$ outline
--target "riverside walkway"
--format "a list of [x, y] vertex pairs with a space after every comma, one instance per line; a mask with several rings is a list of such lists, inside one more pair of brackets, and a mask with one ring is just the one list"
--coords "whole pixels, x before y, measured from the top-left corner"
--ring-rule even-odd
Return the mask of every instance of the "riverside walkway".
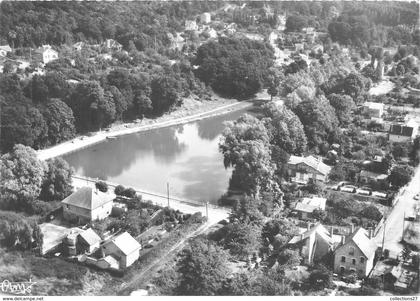
[[[197, 212], [201, 212], [203, 216], [208, 216], [208, 223], [213, 224], [229, 217], [230, 209], [207, 203], [184, 199], [172, 196], [144, 190], [135, 187], [131, 187], [136, 191], [137, 194], [142, 195], [143, 201], [150, 201], [153, 203], [162, 207], [169, 207], [180, 211], [184, 213], [193, 214]], [[96, 179], [78, 175], [73, 175], [73, 185], [75, 189], [86, 186], [90, 187], [94, 187], [98, 179]], [[104, 181], [109, 187], [108, 193], [114, 195], [114, 188], [120, 184], [107, 181]]]

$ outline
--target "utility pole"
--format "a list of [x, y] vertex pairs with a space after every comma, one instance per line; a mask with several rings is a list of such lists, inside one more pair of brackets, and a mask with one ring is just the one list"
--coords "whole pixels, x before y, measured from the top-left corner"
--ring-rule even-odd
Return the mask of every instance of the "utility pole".
[[208, 202], [206, 202], [206, 215], [208, 221]]
[[404, 212], [403, 220], [402, 235], [402, 239], [401, 239], [403, 242], [404, 238], [404, 234], [405, 220], [405, 210]]
[[384, 250], [385, 233], [386, 227], [386, 222], [384, 222], [383, 229], [383, 236], [382, 245], [381, 256], [383, 256]]
[[169, 209], [170, 204], [169, 203], [170, 198], [169, 197], [169, 182], [167, 182], [167, 205]]

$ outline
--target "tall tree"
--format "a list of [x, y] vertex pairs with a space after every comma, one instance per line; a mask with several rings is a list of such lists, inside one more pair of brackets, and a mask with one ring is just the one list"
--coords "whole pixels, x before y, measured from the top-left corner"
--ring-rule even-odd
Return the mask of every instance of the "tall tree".
[[203, 295], [209, 296], [218, 294], [222, 288], [223, 283], [228, 274], [227, 260], [226, 252], [205, 239], [201, 238], [196, 238], [191, 242], [189, 246], [182, 251], [180, 259], [177, 264], [178, 271], [180, 275], [180, 281], [176, 292], [181, 295], [194, 295], [198, 296]]
[[42, 112], [48, 128], [48, 140], [49, 144], [55, 144], [72, 139], [75, 135], [74, 117], [71, 109], [64, 102], [59, 99], [52, 99], [46, 104], [45, 108]]
[[44, 177], [40, 194], [40, 198], [45, 201], [60, 201], [62, 200], [72, 193], [72, 180], [73, 170], [65, 160], [61, 158], [55, 158], [47, 161], [47, 171]]
[[330, 104], [335, 110], [336, 115], [339, 122], [342, 126], [346, 126], [350, 123], [352, 110], [356, 108], [355, 104], [353, 100], [350, 96], [341, 94], [331, 94], [327, 96]]
[[269, 135], [271, 144], [278, 146], [288, 153], [298, 155], [303, 153], [306, 149], [307, 140], [302, 123], [296, 115], [290, 110], [283, 106], [281, 107], [272, 102], [264, 106], [264, 114], [267, 118], [263, 120]]
[[10, 153], [5, 154], [1, 157], [0, 168], [1, 175], [0, 180], [0, 202], [2, 206], [14, 208], [24, 207], [25, 203], [33, 200], [39, 196], [42, 184], [47, 167], [45, 163], [38, 160], [37, 156], [34, 150], [29, 147], [17, 144]]
[[225, 167], [235, 167], [232, 174], [231, 185], [249, 194], [258, 195], [263, 186], [268, 186], [272, 179], [274, 167], [270, 160], [269, 137], [266, 129], [263, 123], [255, 117], [245, 114], [237, 120], [233, 122], [228, 122], [224, 131], [219, 147], [224, 156], [224, 161]]

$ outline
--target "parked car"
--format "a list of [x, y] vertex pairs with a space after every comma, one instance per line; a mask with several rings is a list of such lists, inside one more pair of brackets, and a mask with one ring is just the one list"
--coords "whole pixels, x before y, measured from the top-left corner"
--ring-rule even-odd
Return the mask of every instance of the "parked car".
[[387, 194], [382, 192], [373, 191], [372, 194], [372, 196], [383, 198], [386, 198], [387, 196]]
[[339, 191], [342, 186], [347, 185], [352, 183], [346, 181], [342, 181], [340, 182], [336, 185], [332, 186], [331, 189]]
[[372, 191], [367, 189], [362, 188], [358, 188], [357, 190], [356, 188], [356, 193], [360, 194], [361, 195], [372, 195]]
[[357, 192], [356, 191], [357, 187], [356, 187], [352, 185], [346, 185], [342, 187], [341, 186], [340, 191], [348, 192], [353, 193]]

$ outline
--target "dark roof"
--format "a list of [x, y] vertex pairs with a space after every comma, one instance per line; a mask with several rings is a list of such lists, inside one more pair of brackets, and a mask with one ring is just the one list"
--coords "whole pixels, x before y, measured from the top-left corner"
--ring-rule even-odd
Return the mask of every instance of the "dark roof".
[[346, 244], [352, 240], [355, 244], [366, 257], [366, 258], [370, 258], [374, 256], [376, 251], [377, 247], [373, 240], [368, 237], [368, 234], [366, 230], [361, 227], [355, 231], [347, 238], [346, 239]]
[[390, 129], [389, 133], [395, 135], [406, 136], [411, 137], [413, 133], [413, 127], [400, 125], [392, 125]]

